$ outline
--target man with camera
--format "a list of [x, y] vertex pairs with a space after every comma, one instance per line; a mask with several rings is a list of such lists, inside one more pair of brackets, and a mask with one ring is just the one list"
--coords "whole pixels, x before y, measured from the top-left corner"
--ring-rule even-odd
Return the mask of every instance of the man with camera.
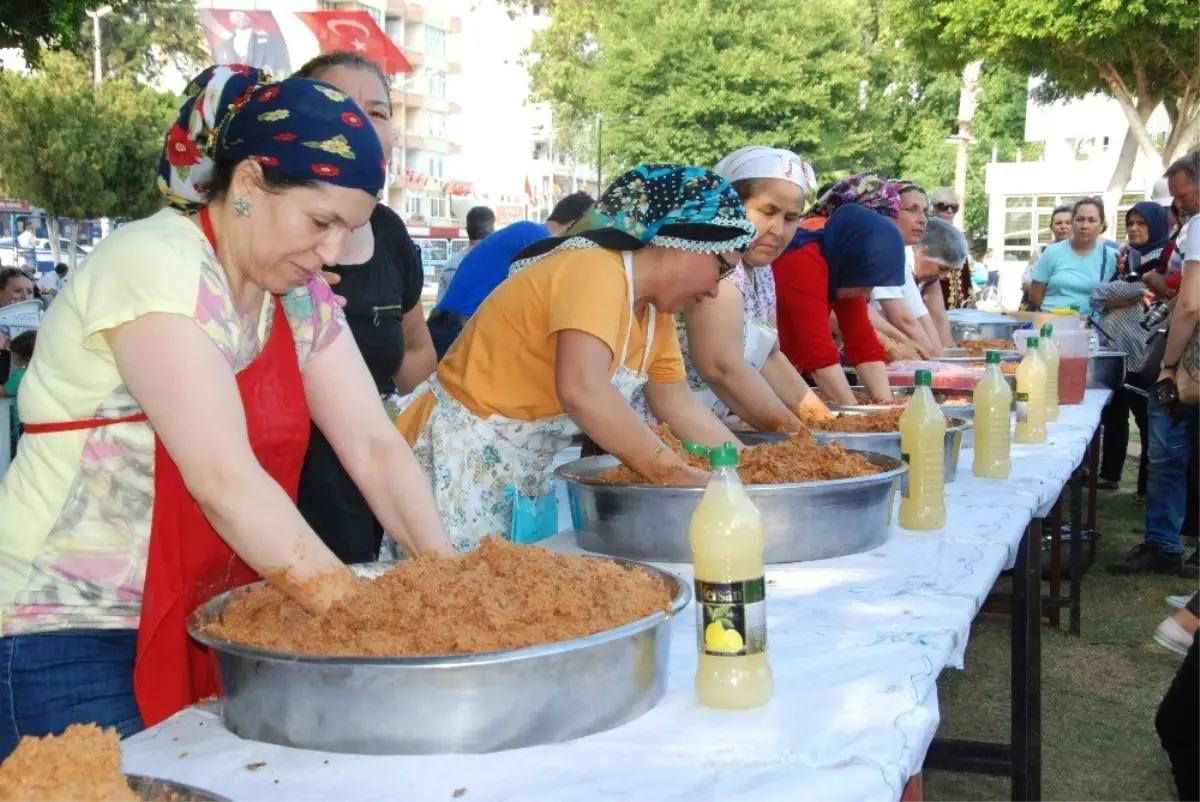
[[1197, 552], [1184, 562], [1180, 533], [1187, 511], [1187, 467], [1197, 448], [1197, 438], [1200, 433], [1200, 350], [1196, 342], [1200, 313], [1200, 203], [1200, 151], [1194, 151], [1173, 163], [1165, 175], [1180, 213], [1189, 217], [1179, 233], [1176, 250], [1182, 262], [1182, 281], [1171, 315], [1161, 370], [1148, 403], [1149, 439], [1149, 466], [1145, 539], [1122, 560], [1107, 566], [1110, 573], [1127, 574], [1150, 573], [1175, 573], [1187, 578], [1197, 578]]

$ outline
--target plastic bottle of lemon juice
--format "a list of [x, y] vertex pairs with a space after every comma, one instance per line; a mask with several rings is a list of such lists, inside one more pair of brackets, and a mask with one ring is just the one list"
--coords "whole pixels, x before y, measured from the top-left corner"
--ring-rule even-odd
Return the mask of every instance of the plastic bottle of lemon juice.
[[1058, 350], [1052, 339], [1053, 325], [1047, 322], [1041, 327], [1038, 350], [1047, 371], [1045, 396], [1046, 422], [1057, 422], [1059, 415], [1059, 372], [1060, 358]]
[[1013, 393], [1000, 368], [1000, 351], [988, 351], [986, 355], [986, 368], [982, 378], [975, 388], [973, 398], [975, 409], [973, 475], [983, 478], [1007, 479], [1011, 471], [1011, 412]]
[[1040, 341], [1038, 337], [1028, 337], [1026, 354], [1019, 365], [1016, 374], [1017, 380], [1015, 442], [1025, 444], [1036, 444], [1044, 442], [1046, 438], [1046, 367], [1039, 354]]
[[713, 472], [706, 490], [690, 521], [689, 538], [693, 556], [698, 623], [699, 657], [695, 685], [698, 700], [707, 707], [744, 710], [764, 705], [773, 695], [773, 676], [768, 662], [765, 601], [764, 534], [761, 514], [750, 500], [737, 474], [738, 454], [731, 442], [707, 452]]
[[917, 370], [914, 377], [915, 391], [899, 421], [902, 457], [908, 465], [908, 471], [902, 479], [902, 494], [899, 513], [899, 524], [907, 530], [936, 530], [945, 527], [946, 513], [944, 498], [945, 417], [931, 392], [931, 371]]

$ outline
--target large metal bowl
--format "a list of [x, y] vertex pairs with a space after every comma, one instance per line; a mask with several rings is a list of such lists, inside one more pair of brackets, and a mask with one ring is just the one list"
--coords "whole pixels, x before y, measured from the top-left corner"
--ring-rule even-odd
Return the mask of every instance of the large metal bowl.
[[[939, 356], [933, 357], [933, 361], [957, 364], [982, 363], [986, 361], [986, 356], [974, 355], [968, 353], [967, 349], [961, 348], [945, 348]], [[1021, 353], [1015, 350], [1000, 350], [1000, 358], [1002, 362], [1018, 362], [1022, 359]]]
[[[193, 612], [187, 628], [192, 637], [215, 653], [225, 691], [222, 713], [224, 725], [239, 737], [290, 747], [340, 753], [406, 755], [452, 753], [485, 753], [570, 740], [619, 726], [651, 710], [664, 696], [670, 643], [670, 619], [690, 603], [691, 588], [672, 574], [644, 564], [644, 569], [662, 579], [673, 599], [670, 612], [656, 613], [621, 627], [578, 639], [501, 652], [437, 657], [391, 658], [308, 656], [237, 644], [201, 632], [198, 627], [220, 615], [236, 590], [218, 595]], [[361, 574], [377, 575], [393, 566], [379, 563], [355, 567]], [[419, 609], [395, 611], [399, 615], [420, 615]]]
[[1115, 391], [1123, 386], [1125, 379], [1127, 354], [1123, 352], [1111, 351], [1103, 351], [1089, 355], [1086, 383], [1086, 389], [1107, 389]]
[[1024, 327], [1026, 322], [1000, 315], [974, 312], [974, 310], [955, 310], [948, 313], [952, 335], [956, 342], [998, 339], [1011, 340], [1014, 332]]
[[[901, 459], [900, 432], [868, 433], [846, 433], [813, 431], [812, 435], [817, 442], [823, 445], [839, 440], [847, 450], [871, 452]], [[959, 455], [962, 447], [964, 433], [970, 429], [972, 423], [961, 418], [947, 417], [944, 459], [944, 482], [955, 482]], [[789, 435], [783, 434], [759, 432], [750, 432], [737, 435], [747, 445], [781, 441]], [[870, 414], [857, 407], [840, 413], [845, 415]]]
[[[933, 395], [944, 415], [970, 421], [974, 420], [973, 390], [952, 388], [953, 389], [933, 389]], [[894, 405], [870, 403], [852, 405], [828, 403], [829, 410], [836, 412], [851, 412], [872, 413], [883, 412], [895, 409]], [[894, 400], [909, 399], [914, 393], [916, 388], [912, 386], [892, 386], [891, 395]], [[969, 403], [947, 403], [954, 399], [967, 399]]]
[[[907, 469], [899, 459], [866, 453], [867, 460], [884, 469], [881, 473], [858, 478], [787, 484], [747, 485], [746, 491], [764, 518], [765, 562], [772, 564], [818, 560], [869, 550], [887, 541], [896, 482]], [[594, 481], [598, 473], [619, 464], [613, 456], [583, 458], [560, 467], [555, 473], [566, 483], [573, 525], [581, 547], [594, 552], [635, 559], [663, 562], [692, 562], [688, 535], [689, 521], [705, 489], [701, 488], [604, 484]]]
[[228, 798], [221, 796], [178, 782], [133, 774], [126, 774], [125, 776], [134, 793], [147, 802], [228, 802]]

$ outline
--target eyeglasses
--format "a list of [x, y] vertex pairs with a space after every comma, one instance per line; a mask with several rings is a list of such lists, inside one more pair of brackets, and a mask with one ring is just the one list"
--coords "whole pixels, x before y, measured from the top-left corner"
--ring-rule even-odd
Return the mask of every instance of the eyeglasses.
[[718, 278], [723, 279], [727, 277], [737, 270], [743, 264], [740, 260], [736, 263], [730, 263], [720, 252], [715, 254], [720, 266]]
[[937, 211], [957, 213], [960, 207], [959, 204], [939, 203], [935, 203], [934, 207]]

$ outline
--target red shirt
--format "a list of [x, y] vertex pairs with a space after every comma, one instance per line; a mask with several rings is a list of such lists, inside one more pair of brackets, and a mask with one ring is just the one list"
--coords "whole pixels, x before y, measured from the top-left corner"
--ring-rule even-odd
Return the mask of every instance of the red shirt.
[[777, 296], [777, 320], [781, 350], [799, 371], [809, 373], [822, 368], [838, 365], [840, 361], [829, 322], [830, 310], [836, 314], [849, 364], [886, 361], [886, 353], [879, 341], [869, 317], [866, 297], [858, 297], [830, 302], [829, 297], [829, 267], [818, 242], [811, 242], [798, 249], [786, 253], [772, 264]]

